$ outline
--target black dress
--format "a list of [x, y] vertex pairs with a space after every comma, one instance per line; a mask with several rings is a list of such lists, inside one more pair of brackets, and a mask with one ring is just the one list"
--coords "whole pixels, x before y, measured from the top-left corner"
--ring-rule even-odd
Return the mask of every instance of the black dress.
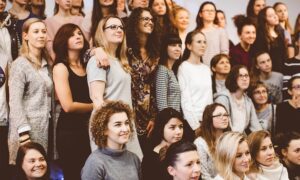
[[285, 102], [278, 104], [276, 110], [276, 118], [275, 133], [285, 133], [294, 131], [295, 132], [300, 133], [300, 108], [296, 109], [292, 106], [291, 106], [289, 102]]
[[[80, 180], [80, 173], [83, 166], [87, 158], [91, 152], [89, 140], [88, 125], [89, 123], [90, 113], [77, 113], [73, 112], [67, 113], [62, 109], [58, 119], [57, 130], [57, 145], [58, 153], [61, 164], [63, 171], [65, 180]], [[89, 96], [89, 91], [87, 81], [87, 75], [83, 76], [78, 76], [71, 70], [69, 66], [66, 66], [68, 70], [69, 74], [69, 81], [70, 89], [72, 93], [72, 97], [74, 102], [88, 103], [92, 102]]]

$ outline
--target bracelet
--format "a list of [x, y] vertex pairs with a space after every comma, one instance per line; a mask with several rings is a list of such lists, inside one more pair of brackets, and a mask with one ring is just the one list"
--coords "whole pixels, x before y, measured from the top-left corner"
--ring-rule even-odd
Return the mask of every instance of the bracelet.
[[22, 140], [19, 140], [20, 143], [23, 143], [31, 139], [29, 138], [31, 137], [28, 137]]

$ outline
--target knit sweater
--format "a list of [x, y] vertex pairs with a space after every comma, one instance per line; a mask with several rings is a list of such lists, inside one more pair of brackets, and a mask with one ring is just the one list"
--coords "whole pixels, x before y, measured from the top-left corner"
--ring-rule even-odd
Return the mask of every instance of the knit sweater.
[[274, 166], [270, 167], [265, 167], [267, 166], [260, 165], [261, 173], [258, 174], [257, 179], [261, 179], [262, 180], [266, 179], [273, 180], [289, 180], [289, 178], [287, 170], [281, 163], [279, 163]]

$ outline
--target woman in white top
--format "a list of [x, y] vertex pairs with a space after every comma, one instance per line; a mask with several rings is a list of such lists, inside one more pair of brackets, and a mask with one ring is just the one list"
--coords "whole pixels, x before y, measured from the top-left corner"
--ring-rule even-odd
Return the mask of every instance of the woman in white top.
[[254, 132], [249, 135], [248, 138], [249, 147], [252, 158], [252, 163], [250, 167], [250, 172], [253, 173], [257, 173], [255, 179], [262, 180], [272, 179], [273, 180], [287, 180], [289, 179], [287, 170], [279, 161], [275, 154], [274, 148], [271, 139], [271, 135], [268, 131], [262, 130], [260, 131]]
[[204, 109], [207, 105], [212, 103], [212, 90], [211, 73], [209, 67], [202, 62], [202, 57], [206, 49], [206, 39], [204, 34], [199, 30], [195, 30], [187, 34], [185, 43], [186, 47], [182, 59], [184, 60], [179, 67], [178, 72], [178, 79], [180, 87], [181, 93], [181, 103], [184, 117], [188, 122], [192, 129], [195, 130], [199, 127], [202, 120], [202, 116]]
[[196, 134], [197, 139], [193, 142], [197, 147], [197, 151], [198, 151], [201, 163], [201, 174], [202, 179], [208, 180], [214, 178], [217, 174], [217, 173], [213, 159], [217, 139], [225, 132], [230, 130], [229, 123], [229, 115], [226, 109], [223, 105], [217, 103], [213, 103], [213, 104], [206, 106], [203, 115], [203, 120], [201, 126], [199, 130]]
[[249, 171], [251, 157], [245, 135], [237, 132], [225, 132], [219, 139], [216, 146], [215, 157], [215, 161], [217, 169], [219, 174], [213, 180], [248, 180], [249, 178], [244, 174]]

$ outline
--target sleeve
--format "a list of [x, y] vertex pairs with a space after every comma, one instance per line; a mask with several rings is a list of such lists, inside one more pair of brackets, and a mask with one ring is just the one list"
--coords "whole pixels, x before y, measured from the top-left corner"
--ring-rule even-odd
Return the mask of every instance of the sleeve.
[[258, 131], [263, 129], [260, 123], [259, 124], [259, 120], [258, 120], [254, 105], [253, 104], [251, 100], [249, 101], [250, 103], [251, 108], [250, 111], [250, 124], [249, 128], [251, 131], [252, 132]]
[[180, 86], [181, 94], [181, 104], [184, 116], [185, 120], [186, 119], [193, 130], [197, 129], [199, 125], [197, 118], [195, 118], [194, 112], [193, 103], [190, 91], [190, 86], [192, 82], [191, 81], [187, 76], [188, 69], [186, 69], [182, 66], [183, 64], [179, 67], [178, 74], [178, 81]]
[[83, 168], [82, 167], [81, 175], [81, 179], [84, 180], [104, 180], [105, 178], [104, 168], [102, 164], [102, 163], [97, 162], [97, 159], [99, 158], [95, 158], [91, 156], [87, 159], [87, 160]]
[[102, 81], [106, 82], [106, 70], [105, 70], [102, 68], [97, 67], [97, 65], [95, 57], [93, 56], [89, 61], [87, 65], [86, 72], [87, 70], [87, 78], [88, 84], [94, 81]]
[[225, 30], [226, 29], [221, 29], [220, 34], [220, 51], [221, 49], [220, 53], [229, 54], [229, 41], [227, 33]]
[[22, 64], [18, 64], [16, 60], [16, 63], [13, 63], [11, 69], [10, 68], [9, 82], [8, 80], [9, 86], [9, 96], [10, 116], [10, 122], [11, 126], [16, 128], [18, 129], [16, 129], [19, 134], [23, 132], [30, 131], [31, 129], [29, 122], [28, 124], [27, 116], [24, 109], [23, 100], [23, 96], [26, 92], [26, 87], [28, 87], [30, 82], [26, 82], [26, 75], [23, 68]]
[[168, 76], [167, 71], [165, 71], [162, 67], [158, 67], [158, 69], [156, 75], [156, 99], [158, 111], [160, 111], [168, 107], [167, 99], [168, 85]]
[[284, 122], [285, 117], [283, 109], [284, 107], [284, 103], [280, 103], [282, 104], [278, 104], [276, 107], [276, 111], [274, 112], [276, 112], [275, 116], [276, 114], [276, 119], [275, 130], [274, 134], [277, 134], [283, 131], [281, 130], [285, 127]]
[[198, 155], [199, 153], [200, 160], [201, 178], [207, 180], [211, 180], [212, 178], [210, 174], [209, 173], [209, 164], [208, 160], [209, 158], [207, 152], [205, 150], [205, 145], [200, 141], [202, 140], [196, 139], [194, 142], [195, 146], [196, 144]]

